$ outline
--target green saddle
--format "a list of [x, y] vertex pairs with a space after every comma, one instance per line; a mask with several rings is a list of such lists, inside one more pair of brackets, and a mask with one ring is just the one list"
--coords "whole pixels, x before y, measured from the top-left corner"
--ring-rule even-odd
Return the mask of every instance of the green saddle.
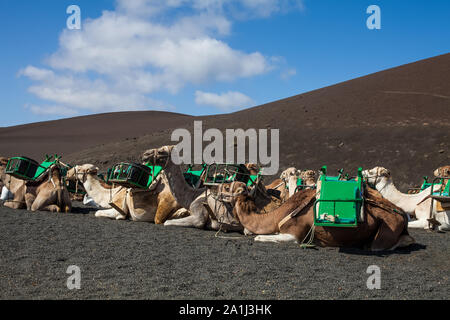
[[129, 188], [135, 188], [146, 189], [150, 187], [154, 180], [162, 171], [162, 167], [154, 165], [122, 162], [122, 163], [117, 164], [108, 170], [107, 183], [113, 183]]
[[[9, 174], [21, 180], [34, 181], [38, 180], [52, 165], [58, 162], [60, 158], [56, 155], [52, 156], [47, 155], [45, 160], [40, 164], [34, 160], [30, 158], [22, 156], [20, 157], [14, 157], [10, 158], [5, 169], [5, 173]], [[62, 170], [63, 176], [68, 171]]]
[[314, 222], [316, 226], [339, 227], [356, 227], [360, 216], [363, 202], [363, 187], [362, 168], [358, 169], [357, 179], [349, 180], [339, 180], [342, 174], [337, 177], [331, 177], [326, 175], [326, 165], [321, 170], [322, 172], [320, 178], [321, 184], [321, 188], [319, 196], [314, 205]]
[[205, 170], [207, 165], [203, 164], [200, 170], [193, 170], [193, 165], [189, 165], [188, 169], [183, 174], [185, 179], [188, 184], [195, 188], [199, 186], [201, 177]]
[[207, 165], [206, 170], [206, 174], [204, 178], [204, 185], [215, 185], [223, 183], [228, 183], [236, 181], [242, 182], [248, 185], [254, 184], [254, 181], [250, 179], [250, 175], [248, 170], [244, 164], [226, 164], [213, 164]]

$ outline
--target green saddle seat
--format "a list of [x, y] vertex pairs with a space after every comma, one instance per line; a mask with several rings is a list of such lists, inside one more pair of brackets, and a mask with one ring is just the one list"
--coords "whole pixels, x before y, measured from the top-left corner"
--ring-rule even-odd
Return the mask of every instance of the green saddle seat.
[[224, 183], [230, 183], [235, 181], [239, 181], [248, 184], [250, 179], [250, 175], [248, 169], [242, 164], [211, 164], [207, 165], [205, 178], [204, 179], [204, 185], [212, 185]]
[[326, 166], [320, 178], [321, 186], [319, 197], [314, 204], [314, 223], [319, 226], [340, 227], [356, 227], [361, 213], [363, 199], [362, 194], [362, 168], [358, 169], [358, 180], [339, 180], [334, 177], [326, 176]]
[[40, 164], [33, 159], [21, 156], [22, 157], [14, 157], [10, 158], [7, 164], [5, 172], [6, 173], [19, 179], [31, 181], [37, 180], [43, 174], [49, 169], [49, 167], [56, 163], [59, 158], [55, 157], [52, 161], [52, 158], [47, 156], [46, 160]]
[[192, 171], [193, 167], [191, 164], [185, 173], [183, 174], [185, 179], [187, 183], [193, 187], [199, 187], [199, 183], [202, 175], [204, 172], [206, 168], [206, 164], [203, 164], [201, 169], [199, 170], [193, 170]]
[[113, 166], [108, 172], [107, 183], [114, 183], [129, 188], [137, 188], [144, 189], [149, 188], [155, 178], [160, 174], [162, 170], [162, 166], [155, 166], [146, 164], [130, 163], [123, 162]]

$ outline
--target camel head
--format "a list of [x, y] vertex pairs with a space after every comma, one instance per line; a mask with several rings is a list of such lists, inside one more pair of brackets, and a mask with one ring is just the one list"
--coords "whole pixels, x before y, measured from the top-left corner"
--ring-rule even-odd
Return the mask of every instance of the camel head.
[[375, 168], [368, 170], [364, 170], [362, 173], [363, 177], [367, 182], [370, 186], [376, 187], [381, 181], [385, 184], [387, 180], [391, 178], [391, 174], [389, 170], [383, 167], [375, 167]]
[[249, 171], [251, 175], [257, 175], [260, 170], [260, 168], [258, 164], [252, 163], [249, 163], [245, 164], [246, 167]]
[[450, 179], [450, 165], [446, 165], [448, 166], [443, 166], [439, 168], [434, 171], [434, 175], [437, 177], [449, 177]]
[[248, 188], [246, 184], [242, 182], [238, 181], [234, 181], [236, 182], [226, 183], [222, 184], [217, 187], [217, 193], [225, 196], [234, 197], [240, 195], [247, 195], [248, 193]]
[[142, 158], [141, 157], [143, 163], [150, 163], [153, 165], [163, 166], [164, 167], [170, 159], [172, 151], [173, 150], [175, 146], [171, 145], [172, 146], [164, 146], [159, 148], [151, 149], [148, 150], [143, 153]]
[[230, 202], [234, 205], [236, 198], [237, 197], [242, 195], [246, 196], [249, 194], [249, 190], [246, 184], [242, 182], [238, 181], [233, 182], [221, 184], [217, 186], [214, 186], [210, 189], [212, 193], [216, 194], [219, 197], [226, 202]]
[[293, 176], [296, 179], [301, 176], [301, 171], [293, 167], [290, 167], [282, 172], [280, 176], [280, 177], [284, 182], [288, 183], [289, 179], [291, 179]]
[[66, 177], [66, 180], [72, 181], [76, 181], [78, 179], [84, 180], [83, 176], [84, 177], [89, 174], [92, 175], [97, 175], [99, 168], [91, 164], [86, 164], [82, 165], [78, 165], [68, 170]]
[[5, 167], [6, 167], [6, 166], [8, 162], [8, 158], [4, 157], [0, 157], [0, 166]]
[[306, 185], [314, 185], [317, 179], [317, 175], [315, 171], [313, 170], [306, 170], [301, 172], [300, 176]]
[[297, 186], [297, 181], [298, 179], [301, 175], [301, 171], [293, 167], [290, 167], [282, 172], [280, 176], [281, 180], [289, 187], [289, 197], [293, 195]]

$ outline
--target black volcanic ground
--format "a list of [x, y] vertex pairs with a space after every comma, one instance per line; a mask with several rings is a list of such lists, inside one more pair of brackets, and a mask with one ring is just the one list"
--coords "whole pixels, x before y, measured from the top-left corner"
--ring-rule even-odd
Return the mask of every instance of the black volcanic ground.
[[194, 120], [203, 120], [205, 128], [280, 128], [280, 171], [289, 166], [301, 168], [317, 169], [326, 163], [333, 172], [342, 167], [353, 173], [359, 165], [365, 168], [381, 165], [390, 169], [398, 186], [403, 189], [420, 183], [422, 175], [431, 175], [434, 169], [450, 162], [449, 144], [450, 122], [450, 53], [440, 56], [391, 69], [321, 89], [231, 114], [198, 117], [162, 112], [127, 112], [95, 115], [5, 128], [0, 128], [0, 156], [27, 155], [39, 160], [47, 153], [62, 153], [65, 160], [74, 163], [93, 163], [105, 168], [120, 160], [137, 160], [144, 150], [170, 143], [170, 134], [176, 128], [192, 128]]

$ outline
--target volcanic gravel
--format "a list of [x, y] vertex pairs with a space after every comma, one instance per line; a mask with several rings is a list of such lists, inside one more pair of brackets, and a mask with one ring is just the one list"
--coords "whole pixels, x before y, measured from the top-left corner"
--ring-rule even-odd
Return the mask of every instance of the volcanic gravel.
[[[34, 213], [0, 207], [0, 244], [0, 299], [7, 299], [445, 299], [449, 299], [450, 243], [450, 233], [437, 233], [414, 229], [410, 231], [417, 243], [409, 248], [392, 252], [372, 253], [357, 249], [322, 248], [304, 249], [295, 244], [255, 243], [252, 237], [245, 237], [236, 233], [225, 234], [196, 229], [169, 227], [154, 224], [94, 218], [93, 210], [76, 203], [73, 214], [60, 214], [45, 212]], [[66, 285], [69, 275], [65, 272], [71, 264], [81, 268], [81, 289], [69, 290]], [[367, 267], [375, 265], [381, 269], [381, 289], [368, 290], [366, 284], [368, 278]]]

